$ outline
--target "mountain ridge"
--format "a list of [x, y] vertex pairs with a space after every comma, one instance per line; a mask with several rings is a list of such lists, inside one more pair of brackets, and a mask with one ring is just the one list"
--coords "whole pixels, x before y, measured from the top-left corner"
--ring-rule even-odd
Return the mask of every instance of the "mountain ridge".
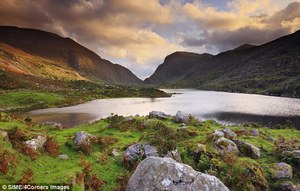
[[40, 57], [47, 60], [51, 60], [53, 64], [64, 69], [76, 71], [84, 78], [94, 81], [99, 81], [111, 83], [138, 84], [142, 81], [137, 77], [128, 69], [120, 65], [111, 63], [111, 62], [102, 58], [97, 54], [69, 38], [65, 38], [53, 33], [48, 32], [36, 29], [20, 28], [13, 26], [0, 26], [0, 42], [21, 50], [29, 54]]
[[[191, 57], [185, 56], [177, 57], [175, 64], [165, 60], [151, 76], [144, 81], [144, 84], [153, 85], [158, 87], [183, 88], [195, 88], [205, 90], [211, 90], [232, 92], [251, 93], [292, 97], [300, 97], [300, 30], [294, 33], [258, 46], [247, 45], [243, 45], [231, 50], [219, 53], [206, 59], [200, 58], [191, 60]], [[178, 75], [176, 68], [177, 65], [181, 65], [188, 69]], [[166, 76], [166, 73], [158, 69], [164, 67], [164, 71], [168, 71], [168, 75], [173, 77], [170, 81]], [[186, 61], [190, 59], [191, 63]]]

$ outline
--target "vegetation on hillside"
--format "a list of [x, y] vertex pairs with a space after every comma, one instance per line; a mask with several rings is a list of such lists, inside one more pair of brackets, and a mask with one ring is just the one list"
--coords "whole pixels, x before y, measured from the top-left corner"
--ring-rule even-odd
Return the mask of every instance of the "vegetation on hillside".
[[[300, 183], [299, 164], [281, 154], [285, 151], [300, 149], [300, 131], [286, 127], [286, 129], [271, 129], [252, 124], [241, 126], [229, 126], [238, 135], [238, 139], [252, 144], [260, 148], [261, 156], [255, 159], [250, 158], [243, 154], [235, 155], [227, 154], [223, 155], [217, 151], [214, 143], [216, 139], [211, 133], [215, 130], [222, 130], [226, 127], [211, 120], [200, 122], [191, 117], [188, 124], [175, 123], [172, 116], [162, 119], [157, 119], [146, 116], [138, 117], [126, 117], [114, 115], [90, 124], [68, 129], [57, 129], [53, 127], [40, 125], [30, 122], [30, 120], [14, 119], [5, 113], [1, 113], [0, 122], [0, 184], [28, 183], [37, 184], [62, 184], [72, 186], [73, 190], [89, 190], [120, 191], [125, 189], [128, 180], [137, 165], [143, 158], [128, 166], [123, 160], [123, 151], [134, 143], [150, 143], [158, 148], [158, 151], [163, 153], [176, 148], [179, 150], [183, 163], [190, 165], [196, 170], [216, 176], [232, 191], [276, 190], [278, 185], [283, 182], [289, 182], [296, 185]], [[269, 167], [276, 162], [286, 162], [292, 166], [294, 175], [292, 179], [275, 180]], [[95, 136], [90, 144], [80, 147], [75, 146], [73, 139], [75, 134], [81, 130]], [[47, 137], [47, 142], [43, 147], [36, 150], [25, 149], [23, 143], [40, 135]], [[260, 135], [254, 136], [248, 133], [253, 129], [257, 129]], [[62, 159], [61, 155], [68, 156]]]

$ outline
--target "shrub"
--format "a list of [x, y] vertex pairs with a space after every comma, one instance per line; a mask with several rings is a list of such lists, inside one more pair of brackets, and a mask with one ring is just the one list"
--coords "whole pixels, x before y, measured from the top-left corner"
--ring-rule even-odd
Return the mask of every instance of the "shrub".
[[12, 153], [6, 150], [0, 155], [0, 170], [3, 174], [7, 174], [9, 170], [9, 167], [16, 167], [17, 165], [17, 157]]
[[28, 155], [31, 159], [32, 160], [36, 160], [37, 158], [37, 157], [36, 153], [34, 149], [29, 147], [24, 144], [23, 144], [21, 149], [24, 154]]
[[22, 176], [21, 180], [18, 181], [17, 184], [23, 184], [21, 185], [29, 184], [33, 182], [33, 172], [32, 170], [28, 168], [28, 169], [22, 172]]
[[51, 156], [54, 157], [58, 156], [59, 152], [59, 146], [57, 142], [58, 141], [55, 141], [52, 137], [48, 137], [46, 142], [44, 146], [45, 151]]
[[278, 139], [274, 142], [273, 153], [277, 156], [281, 156], [282, 152], [287, 151], [291, 151], [300, 149], [299, 140], [295, 139], [292, 139], [286, 140], [283, 136], [279, 135]]
[[85, 142], [81, 143], [78, 147], [78, 150], [85, 154], [86, 155], [90, 156], [90, 155], [92, 151], [92, 145], [88, 143], [83, 143]]
[[97, 137], [96, 141], [95, 142], [99, 144], [101, 146], [102, 150], [103, 148], [106, 149], [111, 145], [112, 145], [118, 141], [118, 139], [110, 136], [106, 136], [108, 137]]
[[130, 178], [132, 173], [134, 172], [132, 170], [131, 172], [123, 173], [125, 174], [121, 175], [117, 178], [117, 184], [118, 184], [116, 188], [115, 187], [114, 191], [122, 191], [126, 190], [127, 184]]

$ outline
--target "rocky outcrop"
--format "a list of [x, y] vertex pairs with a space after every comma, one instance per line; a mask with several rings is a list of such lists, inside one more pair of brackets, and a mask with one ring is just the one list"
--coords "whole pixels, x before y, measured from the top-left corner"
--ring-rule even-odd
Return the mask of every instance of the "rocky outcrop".
[[166, 118], [170, 116], [164, 113], [165, 112], [157, 111], [153, 111], [149, 112], [149, 117], [151, 118], [164, 119], [168, 119]]
[[26, 147], [28, 147], [32, 149], [37, 150], [38, 148], [42, 148], [46, 142], [47, 140], [48, 139], [44, 136], [39, 135], [38, 137], [27, 141], [24, 143]]
[[176, 115], [175, 115], [174, 119], [176, 123], [183, 123], [188, 124], [190, 120], [189, 117], [189, 115], [181, 111], [177, 111]]
[[93, 139], [97, 139], [95, 138], [97, 137], [88, 133], [86, 133], [82, 131], [78, 132], [75, 135], [74, 140], [74, 144], [78, 146], [80, 146], [82, 144], [90, 144]]
[[126, 191], [132, 191], [145, 190], [152, 191], [156, 190], [175, 191], [194, 191], [198, 190], [205, 191], [230, 191], [219, 179], [214, 176], [195, 171], [193, 168], [187, 165], [179, 163], [170, 158], [148, 157], [139, 164], [135, 171], [130, 178], [127, 186]]
[[224, 154], [225, 153], [231, 153], [238, 154], [239, 152], [239, 151], [235, 143], [232, 141], [226, 138], [222, 137], [215, 141], [216, 150], [217, 149], [220, 153]]
[[158, 156], [158, 153], [156, 147], [152, 146], [148, 144], [142, 145], [144, 144], [138, 143], [137, 143], [128, 147], [125, 151], [123, 157], [123, 162], [125, 163], [129, 163], [135, 161], [136, 161], [145, 157], [156, 156]]
[[280, 163], [276, 163], [271, 165], [270, 169], [271, 177], [274, 179], [291, 179], [293, 176], [292, 167], [288, 164], [282, 162]]
[[240, 152], [244, 155], [248, 157], [250, 157], [256, 159], [260, 157], [260, 149], [257, 147], [249, 143], [243, 142], [245, 141], [235, 140], [234, 142], [237, 146]]

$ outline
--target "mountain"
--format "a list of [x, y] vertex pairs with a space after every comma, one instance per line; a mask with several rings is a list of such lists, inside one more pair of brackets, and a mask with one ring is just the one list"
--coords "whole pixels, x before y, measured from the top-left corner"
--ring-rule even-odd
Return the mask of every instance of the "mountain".
[[120, 65], [111, 63], [110, 61], [103, 59], [95, 53], [79, 44], [70, 38], [64, 38], [55, 34], [39, 30], [13, 27], [9, 26], [0, 26], [0, 69], [9, 73], [27, 74], [37, 77], [56, 79], [66, 79], [75, 80], [86, 79], [94, 81], [99, 81], [109, 83], [136, 84], [142, 82], [130, 70]]
[[[204, 54], [204, 55], [192, 53], [174, 53], [168, 56], [163, 63], [156, 70], [153, 75], [144, 81], [143, 83], [163, 87], [187, 88], [185, 87], [207, 90], [212, 90], [233, 92], [256, 93], [261, 94], [294, 97], [300, 97], [300, 30], [294, 33], [280, 38], [265, 44], [257, 46], [246, 44], [235, 49], [224, 52], [214, 56]], [[182, 72], [177, 71], [183, 68]]]

